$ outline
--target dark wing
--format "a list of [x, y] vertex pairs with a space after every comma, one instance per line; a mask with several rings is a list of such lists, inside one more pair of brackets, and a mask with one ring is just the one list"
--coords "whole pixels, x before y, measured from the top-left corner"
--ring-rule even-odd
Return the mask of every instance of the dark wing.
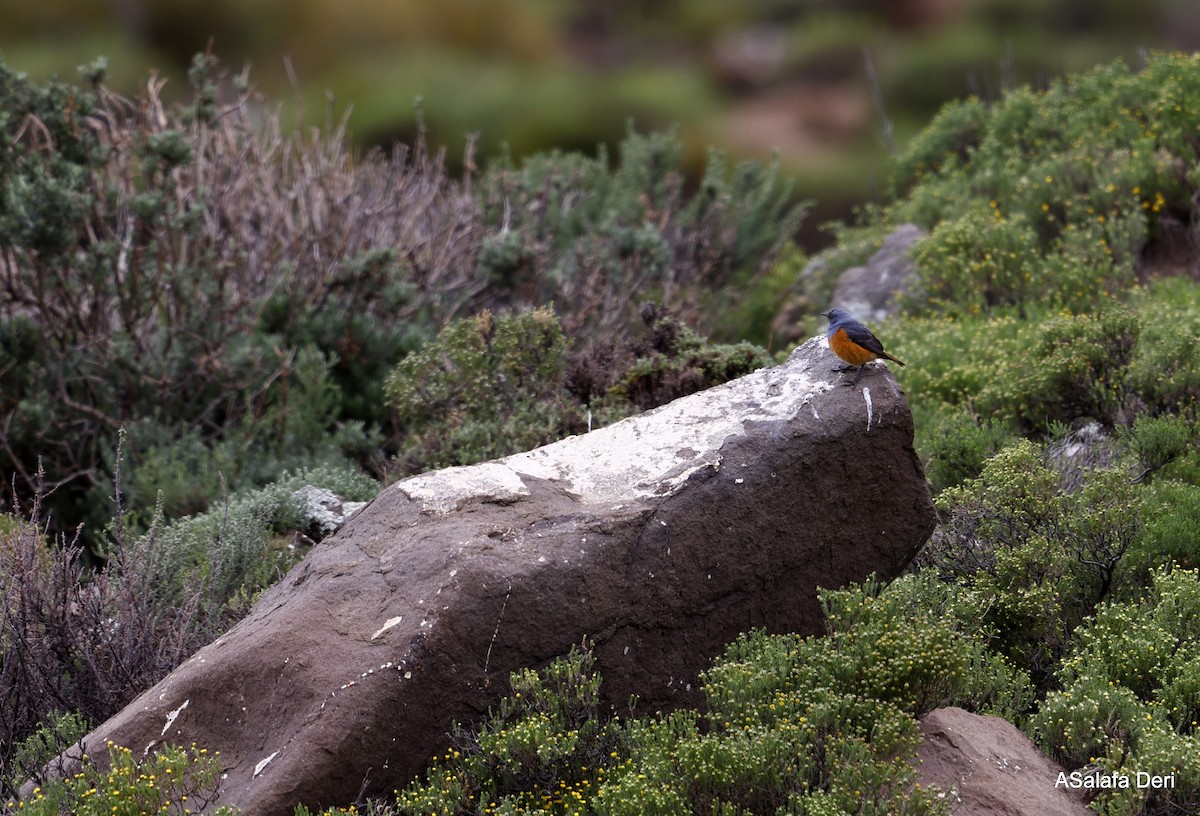
[[855, 320], [848, 320], [840, 326], [852, 341], [874, 353], [882, 355], [885, 351], [881, 343], [864, 324]]

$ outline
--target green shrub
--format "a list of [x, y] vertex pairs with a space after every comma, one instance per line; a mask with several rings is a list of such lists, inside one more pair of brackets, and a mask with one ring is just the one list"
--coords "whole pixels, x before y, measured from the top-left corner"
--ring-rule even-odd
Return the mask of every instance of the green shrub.
[[311, 526], [303, 517], [305, 499], [297, 492], [304, 487], [325, 488], [347, 501], [368, 501], [377, 494], [380, 485], [349, 466], [325, 467], [288, 472], [268, 486], [226, 496], [222, 502], [202, 513], [168, 521], [159, 509], [146, 532], [128, 547], [141, 554], [140, 567], [165, 601], [183, 604], [198, 593], [205, 612], [217, 627], [214, 636], [244, 613], [257, 595], [272, 585], [304, 554], [296, 540], [319, 541], [327, 532]]
[[1145, 706], [1129, 689], [1115, 688], [1103, 677], [1086, 677], [1075, 681], [1067, 690], [1049, 693], [1034, 719], [1041, 746], [1067, 767], [1079, 768], [1106, 754], [1109, 743], [1113, 741], [1125, 743], [1144, 728], [1149, 714]]
[[[1129, 814], [1194, 811], [1200, 804], [1200, 593], [1200, 577], [1195, 570], [1161, 569], [1154, 572], [1152, 586], [1142, 599], [1104, 606], [1081, 628], [1077, 642], [1055, 673], [1064, 689], [1049, 694], [1030, 725], [1039, 744], [1071, 769], [1091, 765], [1103, 773], [1115, 773], [1131, 777], [1130, 790], [1101, 791], [1099, 801], [1105, 813]], [[1138, 789], [1132, 782], [1138, 772], [1158, 775], [1175, 774], [1175, 787], [1167, 789]]]
[[[341, 129], [285, 133], [276, 117], [258, 118], [244, 74], [231, 84], [240, 96], [219, 103], [213, 59], [201, 57], [193, 66], [191, 103], [174, 107], [160, 100], [153, 82], [145, 100], [126, 101], [102, 88], [100, 68], [88, 67], [93, 86], [81, 90], [53, 80], [40, 88], [0, 64], [0, 131], [9, 147], [0, 163], [0, 245], [14, 284], [0, 295], [0, 413], [4, 413], [4, 470], [18, 475], [16, 487], [26, 502], [38, 491], [38, 461], [45, 470], [55, 522], [67, 530], [86, 520], [85, 537], [95, 545], [107, 523], [116, 434], [128, 430], [128, 469], [145, 468], [128, 486], [146, 521], [161, 477], [166, 513], [194, 512], [213, 498], [218, 467], [229, 485], [240, 487], [270, 482], [282, 470], [353, 455], [363, 467], [380, 463], [370, 455], [388, 415], [379, 394], [383, 373], [437, 321], [432, 296], [419, 296], [417, 282], [439, 293], [461, 288], [475, 261], [470, 234], [478, 213], [419, 144], [415, 150], [353, 158]], [[187, 496], [186, 470], [201, 462], [197, 494]]]
[[1082, 418], [1096, 419], [1108, 425], [1114, 424], [1126, 397], [1125, 378], [1140, 328], [1133, 315], [1123, 310], [1109, 309], [1098, 314], [1060, 315], [1021, 327], [1021, 341], [997, 377], [984, 384], [975, 397], [974, 405], [985, 415], [1015, 418], [1025, 430], [1044, 431], [1056, 422], [1068, 424]]
[[0, 767], [3, 771], [0, 781], [0, 798], [15, 797], [26, 780], [37, 783], [44, 782], [43, 770], [69, 748], [79, 744], [83, 737], [91, 730], [91, 726], [84, 717], [74, 712], [65, 713], [56, 711], [49, 714], [41, 725], [10, 752], [5, 750], [0, 758]]
[[536, 447], [587, 427], [582, 406], [572, 400], [562, 387], [567, 365], [567, 342], [557, 318], [549, 309], [510, 316], [487, 312], [449, 324], [433, 342], [405, 358], [391, 374], [384, 389], [397, 415], [397, 425], [403, 435], [400, 457], [402, 472], [410, 473], [447, 466], [469, 464]]
[[914, 222], [932, 233], [916, 252], [919, 287], [904, 303], [911, 314], [972, 314], [997, 307], [1039, 305], [1081, 312], [1120, 296], [1133, 285], [1143, 251], [1164, 241], [1172, 223], [1188, 223], [1193, 219], [1197, 150], [1185, 112], [1200, 102], [1200, 73], [1195, 55], [1154, 54], [1138, 72], [1117, 61], [1052, 83], [1040, 93], [1026, 86], [1013, 89], [991, 105], [973, 97], [949, 104], [895, 157], [888, 199], [883, 206], [865, 211], [862, 226], [843, 232], [842, 240], [855, 244], [880, 237], [904, 222]]
[[938, 223], [927, 238], [915, 247], [913, 257], [920, 274], [920, 300], [928, 303], [929, 310], [955, 314], [961, 310], [972, 315], [1023, 302], [1034, 287], [1035, 258], [1029, 251], [1036, 243], [1036, 234], [1022, 218], [1003, 219], [981, 202], [963, 213]]
[[998, 634], [979, 613], [981, 598], [965, 583], [943, 580], [934, 569], [922, 569], [904, 575], [889, 584], [875, 604], [876, 612], [882, 619], [907, 620], [939, 619], [939, 625], [956, 631], [961, 642], [959, 648], [965, 650], [967, 667], [956, 680], [945, 705], [956, 705], [978, 713], [1001, 717], [1013, 722], [1022, 722], [1032, 710], [1038, 696], [1027, 668], [993, 648]]
[[369, 800], [361, 806], [353, 805], [346, 807], [329, 807], [318, 810], [313, 810], [304, 805], [298, 805], [294, 811], [294, 816], [397, 816], [398, 812], [394, 805], [384, 802]]
[[909, 398], [916, 427], [916, 441], [935, 493], [977, 473], [983, 459], [1005, 440], [1020, 433], [1046, 435], [1057, 425], [1076, 425], [1093, 418], [1115, 429], [1122, 446], [1139, 459], [1142, 479], [1168, 478], [1200, 485], [1200, 459], [1193, 454], [1197, 403], [1188, 382], [1200, 382], [1200, 359], [1185, 349], [1193, 324], [1200, 320], [1200, 286], [1193, 281], [1163, 281], [1131, 293], [1129, 306], [1110, 306], [1088, 314], [1045, 313], [1029, 308], [1024, 320], [1013, 314], [903, 319], [891, 333], [893, 352], [910, 364], [896, 373]]
[[518, 167], [508, 160], [495, 163], [480, 180], [478, 195], [487, 229], [479, 255], [479, 277], [491, 284], [498, 299], [487, 305], [530, 309], [551, 302], [573, 339], [603, 333], [620, 341], [637, 325], [637, 304], [654, 299], [677, 311], [685, 322], [709, 329], [721, 312], [708, 307], [707, 300], [731, 284], [744, 288], [765, 272], [784, 248], [791, 246], [806, 208], [795, 201], [789, 184], [779, 179], [778, 168], [745, 161], [730, 170], [722, 153], [711, 151], [698, 191], [685, 195], [680, 143], [670, 134], [641, 135], [630, 130], [612, 163], [603, 148], [594, 159], [578, 153], [552, 152], [530, 156]]
[[1075, 628], [1127, 577], [1119, 570], [1123, 558], [1139, 539], [1141, 503], [1123, 468], [1093, 469], [1080, 489], [1068, 494], [1061, 487], [1058, 474], [1042, 462], [1040, 450], [1030, 441], [1020, 440], [990, 459], [979, 477], [942, 492], [935, 501], [944, 518], [917, 562], [937, 569], [945, 578], [960, 581], [969, 587], [981, 612], [980, 625], [996, 634], [995, 648], [1019, 666], [1028, 667], [1041, 688], [1045, 686], [1059, 658], [1069, 648]]
[[1141, 538], [1130, 558], [1130, 569], [1140, 576], [1137, 584], [1146, 585], [1153, 568], [1174, 562], [1186, 568], [1200, 567], [1200, 556], [1196, 544], [1200, 539], [1200, 489], [1194, 481], [1186, 482], [1173, 479], [1157, 479], [1148, 487]]
[[[936, 582], [893, 593], [871, 585], [822, 594], [831, 630], [826, 637], [773, 636], [757, 631], [741, 636], [702, 677], [708, 709], [599, 724], [594, 700], [599, 678], [583, 671], [578, 653], [539, 676], [529, 672], [513, 674], [514, 690], [466, 749], [456, 748], [437, 760], [426, 778], [399, 794], [399, 812], [663, 814], [795, 812], [942, 813], [947, 805], [932, 792], [916, 785], [911, 759], [920, 740], [916, 717], [935, 706], [958, 703], [995, 711], [1029, 707], [1029, 679], [986, 652], [982, 639], [965, 633], [937, 606]], [[587, 735], [607, 734], [604, 743], [589, 742]]]
[[871, 585], [822, 594], [830, 630], [824, 639], [753, 632], [737, 639], [703, 676], [707, 708], [700, 723], [684, 712], [632, 725], [628, 759], [610, 770], [595, 803], [599, 813], [773, 812], [783, 807], [789, 812], [942, 813], [946, 803], [914, 783], [911, 758], [920, 740], [916, 717], [935, 706], [963, 702], [977, 685], [967, 674], [983, 651], [981, 642], [962, 635], [938, 610], [916, 615], [901, 596], [892, 596]]
[[446, 466], [471, 464], [537, 447], [747, 374], [772, 362], [765, 351], [748, 343], [725, 345], [707, 343], [666, 308], [646, 303], [641, 310], [649, 335], [622, 342], [589, 343], [572, 354], [557, 316], [547, 308], [510, 315], [493, 315], [487, 312], [449, 324], [433, 341], [404, 359], [391, 374], [385, 389], [396, 413], [396, 424], [401, 437], [397, 469], [403, 475]]
[[1140, 400], [1133, 384], [1134, 359], [1140, 352], [1141, 323], [1136, 313], [1116, 306], [1091, 313], [1079, 314], [1062, 313], [1020, 320], [1013, 315], [906, 321], [895, 334], [894, 352], [910, 364], [897, 374], [912, 399], [914, 412], [922, 415], [929, 427], [918, 427], [918, 441], [925, 446], [942, 443], [934, 439], [942, 422], [968, 431], [966, 421], [948, 415], [966, 411], [969, 416], [986, 418], [986, 422], [973, 421], [982, 442], [1003, 437], [1006, 429], [1028, 433], [1045, 433], [1056, 424], [1068, 425], [1092, 418], [1110, 427], [1128, 420], [1130, 409]]
[[980, 419], [965, 412], [947, 411], [930, 417], [931, 428], [925, 429], [923, 449], [926, 459], [925, 471], [934, 495], [949, 487], [953, 487], [978, 476], [982, 471], [987, 461], [1014, 438], [1008, 424], [996, 418]]
[[358, 254], [341, 261], [324, 282], [324, 287], [316, 293], [301, 292], [292, 287], [280, 287], [265, 300], [256, 331], [276, 341], [281, 348], [320, 350], [331, 382], [325, 387], [338, 395], [334, 419], [379, 424], [383, 382], [393, 364], [429, 337], [430, 329], [422, 319], [396, 319], [409, 311], [420, 298], [402, 255], [403, 247], [387, 244], [365, 246]]
[[68, 778], [47, 780], [33, 790], [31, 798], [18, 802], [10, 802], [8, 806], [30, 816], [59, 816], [64, 813], [80, 816], [116, 816], [140, 814], [170, 814], [209, 813], [215, 816], [236, 816], [238, 809], [227, 806], [216, 806], [216, 793], [222, 772], [219, 755], [193, 745], [190, 750], [166, 745], [141, 762], [135, 759], [131, 750], [109, 742], [107, 769], [86, 758], [80, 771]]
[[511, 690], [476, 733], [456, 727], [451, 750], [436, 760], [425, 782], [417, 781], [397, 794], [397, 810], [401, 813], [572, 813], [593, 796], [623, 739], [618, 720], [601, 720], [599, 702], [600, 676], [594, 672], [591, 651], [585, 646], [554, 662], [540, 672], [521, 670], [510, 675]]
[[[52, 542], [43, 528], [25, 520], [0, 536], [0, 652], [5, 666], [0, 678], [0, 782], [6, 783], [30, 770], [19, 766], [18, 747], [39, 733], [55, 732], [56, 718], [76, 716], [99, 723], [114, 715], [141, 691], [155, 683], [211, 637], [211, 622], [200, 604], [199, 589], [180, 598], [156, 583], [149, 553], [133, 544], [113, 551], [105, 570], [86, 569], [78, 540]], [[35, 503], [29, 514], [36, 518], [42, 509]], [[58, 718], [65, 734], [70, 722]]]
[[116, 487], [110, 474], [120, 473], [124, 508], [138, 529], [145, 530], [155, 509], [167, 520], [203, 513], [229, 493], [246, 492], [285, 478], [287, 473], [303, 470], [340, 472], [369, 463], [382, 470], [384, 449], [383, 435], [360, 422], [344, 419], [341, 393], [331, 374], [331, 362], [312, 346], [304, 346], [283, 362], [276, 383], [258, 396], [253, 417], [242, 417], [234, 434], [209, 438], [196, 426], [165, 425], [152, 417], [131, 421], [120, 430], [117, 450], [102, 457], [107, 472], [88, 494], [100, 508], [108, 505]]
[[1141, 331], [1130, 374], [1130, 386], [1151, 414], [1183, 412], [1200, 402], [1200, 358], [1195, 353], [1193, 338], [1200, 335], [1200, 286], [1194, 280], [1183, 278], [1157, 281], [1137, 293], [1134, 302], [1138, 312]]
[[1137, 458], [1139, 470], [1136, 480], [1141, 481], [1151, 478], [1153, 474], [1189, 452], [1198, 435], [1194, 420], [1175, 415], [1155, 417], [1139, 414], [1134, 419], [1132, 426], [1123, 433], [1125, 443]]
[[770, 364], [773, 360], [763, 349], [747, 342], [732, 344], [711, 344], [667, 310], [646, 303], [641, 314], [652, 333], [647, 343], [635, 342], [631, 348], [632, 360], [608, 373], [612, 380], [597, 407], [608, 415], [628, 412], [631, 404], [639, 410], [646, 410], [745, 375]]

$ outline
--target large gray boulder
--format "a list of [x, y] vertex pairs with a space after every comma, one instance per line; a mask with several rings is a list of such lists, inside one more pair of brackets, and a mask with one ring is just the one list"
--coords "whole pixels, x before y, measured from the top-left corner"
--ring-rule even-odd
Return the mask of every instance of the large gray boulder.
[[544, 664], [591, 638], [609, 702], [622, 706], [636, 692], [645, 711], [698, 703], [697, 675], [741, 632], [753, 627], [807, 633], [823, 630], [816, 589], [900, 573], [932, 531], [934, 514], [913, 442], [912, 417], [896, 381], [881, 367], [849, 389], [824, 341], [814, 338], [795, 351], [789, 361], [593, 432], [485, 464], [432, 472], [395, 483], [307, 556], [235, 626], [87, 737], [92, 749], [109, 739], [143, 753], [164, 742], [218, 749], [225, 769], [220, 798], [251, 816], [290, 814], [296, 802], [318, 805], [351, 802], [361, 789], [383, 795], [411, 780], [446, 743], [452, 721], [474, 721], [505, 691], [511, 670]]

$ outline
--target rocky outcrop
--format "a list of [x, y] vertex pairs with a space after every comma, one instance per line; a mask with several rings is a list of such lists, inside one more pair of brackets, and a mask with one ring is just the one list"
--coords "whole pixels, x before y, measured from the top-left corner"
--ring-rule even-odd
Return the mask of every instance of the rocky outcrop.
[[1040, 752], [1033, 743], [1012, 724], [1000, 718], [976, 715], [959, 708], [945, 708], [930, 712], [923, 717], [920, 726], [925, 741], [918, 751], [918, 776], [922, 785], [935, 785], [945, 792], [955, 816], [1086, 816], [1092, 812], [1066, 785], [1057, 784], [1062, 768]]
[[865, 266], [849, 268], [840, 275], [830, 305], [842, 307], [867, 323], [879, 321], [895, 313], [897, 309], [897, 297], [914, 285], [915, 267], [910, 255], [912, 248], [926, 237], [926, 233], [915, 224], [902, 224], [889, 235]]
[[823, 628], [815, 589], [899, 573], [932, 531], [934, 515], [913, 441], [912, 418], [902, 393], [886, 369], [870, 370], [857, 387], [847, 388], [823, 340], [810, 340], [789, 361], [579, 437], [485, 464], [432, 472], [395, 483], [316, 548], [257, 603], [250, 615], [88, 736], [87, 745], [112, 740], [141, 752], [165, 742], [219, 749], [225, 770], [220, 797], [250, 816], [290, 814], [295, 803], [348, 803], [362, 789], [382, 795], [408, 782], [445, 743], [451, 723], [475, 720], [505, 690], [511, 670], [545, 664], [585, 638], [591, 639], [610, 702], [623, 706], [635, 692], [648, 710], [698, 703], [697, 676], [735, 635], [753, 627], [812, 634]]

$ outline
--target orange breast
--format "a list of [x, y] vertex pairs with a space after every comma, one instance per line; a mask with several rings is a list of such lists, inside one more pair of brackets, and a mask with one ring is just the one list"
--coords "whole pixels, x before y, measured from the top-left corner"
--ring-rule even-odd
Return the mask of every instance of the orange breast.
[[870, 361], [878, 359], [878, 355], [871, 351], [859, 345], [849, 338], [844, 329], [838, 329], [829, 339], [830, 348], [838, 357], [853, 366], [861, 366]]

